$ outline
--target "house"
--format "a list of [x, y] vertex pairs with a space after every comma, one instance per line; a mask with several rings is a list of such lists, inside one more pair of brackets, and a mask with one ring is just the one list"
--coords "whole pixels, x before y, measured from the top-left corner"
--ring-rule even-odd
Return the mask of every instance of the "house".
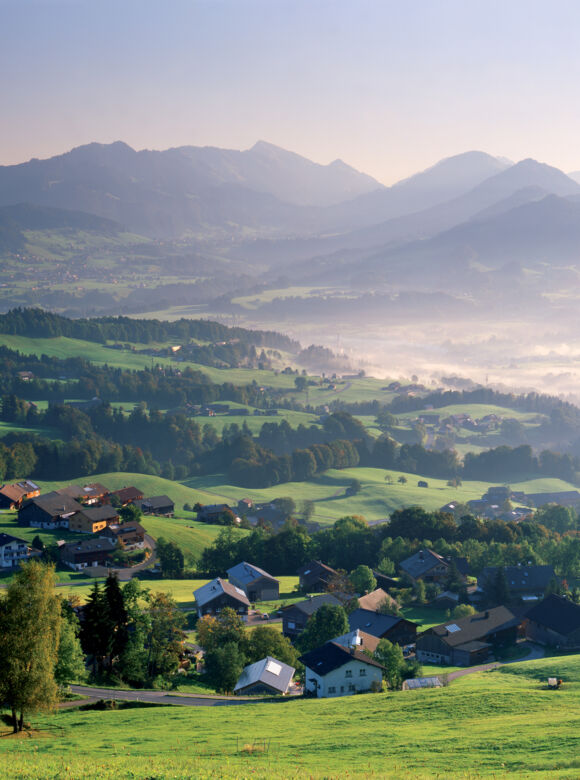
[[428, 629], [416, 639], [416, 656], [419, 661], [430, 664], [442, 664], [468, 666], [485, 662], [493, 645], [507, 645], [516, 641], [520, 620], [504, 605]]
[[527, 494], [526, 498], [531, 505], [535, 507], [539, 507], [548, 504], [557, 504], [563, 506], [568, 506], [580, 508], [580, 492], [576, 491], [562, 491], [559, 492]]
[[56, 490], [59, 495], [67, 496], [74, 499], [87, 506], [94, 505], [104, 500], [108, 493], [108, 489], [98, 483], [83, 486], [72, 485]]
[[242, 562], [227, 570], [228, 578], [231, 584], [242, 589], [251, 602], [275, 600], [279, 599], [279, 581], [260, 568], [246, 562]]
[[351, 631], [358, 629], [381, 639], [385, 638], [394, 643], [402, 645], [411, 644], [415, 642], [417, 631], [417, 624], [400, 617], [392, 615], [383, 615], [373, 611], [357, 608], [347, 617]]
[[137, 522], [131, 522], [129, 523], [108, 525], [102, 532], [102, 536], [111, 540], [116, 544], [118, 543], [126, 550], [143, 549], [146, 534], [145, 529]]
[[265, 694], [286, 695], [296, 669], [272, 657], [268, 656], [244, 668], [234, 688], [234, 694], [238, 695], [257, 694]]
[[561, 596], [551, 594], [539, 603], [534, 605], [525, 617], [525, 625], [526, 637], [541, 644], [561, 649], [573, 650], [580, 650], [580, 606]]
[[305, 665], [305, 692], [318, 697], [328, 697], [341, 696], [381, 689], [382, 683], [382, 665], [361, 651], [352, 647], [348, 648], [331, 640], [322, 646], [302, 655], [299, 660]]
[[396, 580], [376, 570], [373, 570], [373, 576], [375, 577], [378, 587], [388, 592], [388, 588], [399, 587], [400, 583]]
[[319, 561], [313, 560], [296, 571], [299, 577], [299, 589], [304, 592], [323, 591], [327, 590], [329, 581], [338, 574], [335, 570]]
[[125, 506], [129, 504], [143, 499], [143, 492], [133, 486], [129, 486], [118, 490], [112, 491], [109, 495], [111, 498], [116, 499], [121, 506]]
[[150, 498], [146, 498], [139, 502], [134, 502], [139, 505], [143, 514], [148, 514], [160, 516], [171, 517], [173, 516], [175, 507], [173, 502], [167, 495], [162, 495], [160, 496], [155, 496]]
[[61, 562], [74, 570], [82, 570], [89, 567], [104, 566], [108, 564], [110, 554], [114, 551], [116, 546], [114, 541], [103, 536], [65, 544], [60, 547], [59, 552]]
[[106, 529], [108, 525], [116, 524], [119, 520], [119, 516], [116, 509], [110, 506], [105, 505], [100, 507], [83, 507], [82, 511], [72, 516], [69, 521], [69, 530], [78, 533], [98, 533]]
[[[553, 567], [548, 565], [537, 565], [535, 566], [506, 566], [504, 570], [511, 597], [520, 598], [524, 601], [536, 601], [543, 598], [545, 591], [552, 580], [557, 579]], [[478, 586], [473, 599], [482, 598], [486, 591], [490, 590], [497, 576], [498, 567], [485, 567], [478, 578]]]
[[197, 513], [197, 520], [202, 522], [211, 523], [215, 523], [224, 512], [233, 512], [230, 506], [226, 504], [217, 504], [215, 505], [205, 505], [201, 507]]
[[18, 521], [20, 525], [50, 529], [61, 527], [68, 528], [71, 517], [77, 513], [83, 511], [83, 506], [74, 499], [54, 492], [50, 492], [26, 501], [18, 511]]
[[26, 560], [30, 557], [30, 553], [28, 545], [26, 541], [5, 533], [0, 533], [0, 568], [13, 568], [19, 565], [21, 561]]
[[349, 632], [332, 640], [334, 642], [348, 648], [353, 648], [360, 650], [365, 650], [373, 654], [376, 650], [380, 641], [380, 638], [365, 632], [359, 629], [354, 630]]
[[447, 559], [431, 550], [420, 550], [416, 553], [400, 563], [400, 569], [405, 574], [414, 582], [421, 580], [425, 582], [440, 582], [446, 577], [450, 563]]
[[40, 496], [40, 489], [38, 485], [28, 480], [24, 481], [7, 485], [3, 485], [0, 489], [0, 509], [18, 509], [22, 505], [23, 501]]
[[330, 594], [323, 594], [316, 596], [312, 596], [304, 601], [293, 604], [286, 607], [282, 610], [283, 634], [291, 639], [297, 637], [306, 627], [307, 622], [316, 611], [323, 605], [342, 606], [342, 602], [337, 596]]
[[378, 588], [373, 591], [363, 596], [358, 597], [359, 607], [363, 609], [376, 612], [386, 601], [391, 607], [396, 608], [398, 607], [397, 602], [386, 592], [382, 588]]
[[254, 505], [253, 500], [249, 498], [245, 498], [238, 501], [237, 511], [240, 516], [247, 515], [250, 513]]
[[206, 614], [213, 615], [218, 614], [223, 608], [228, 607], [232, 608], [241, 616], [243, 620], [247, 619], [250, 603], [246, 595], [243, 590], [224, 580], [218, 577], [201, 587], [195, 590], [193, 594], [197, 605], [198, 616], [201, 617]]

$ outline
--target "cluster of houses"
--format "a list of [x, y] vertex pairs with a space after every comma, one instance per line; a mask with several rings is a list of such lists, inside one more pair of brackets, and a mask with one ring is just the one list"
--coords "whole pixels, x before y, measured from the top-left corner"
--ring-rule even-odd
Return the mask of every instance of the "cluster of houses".
[[[383, 575], [380, 584], [373, 592], [358, 596], [358, 606], [348, 614], [349, 631], [300, 657], [305, 668], [304, 689], [306, 693], [320, 697], [333, 697], [381, 689], [383, 668], [372, 656], [382, 638], [403, 647], [406, 656], [414, 651], [416, 659], [423, 663], [469, 666], [486, 662], [496, 648], [513, 644], [520, 638], [526, 637], [536, 642], [564, 649], [580, 649], [580, 606], [563, 597], [553, 594], [543, 597], [555, 574], [551, 566], [507, 566], [503, 571], [510, 591], [510, 606], [502, 605], [480, 611], [462, 618], [452, 619], [421, 632], [418, 624], [396, 614], [398, 605], [385, 589], [396, 582]], [[242, 561], [228, 570], [228, 580], [216, 578], [194, 592], [198, 615], [218, 615], [224, 607], [231, 607], [247, 622], [253, 602], [277, 600], [279, 593], [279, 582], [274, 577], [258, 567]], [[324, 605], [344, 605], [353, 596], [327, 590], [338, 573], [320, 561], [313, 560], [299, 570], [299, 590], [305, 594], [316, 593], [280, 610], [283, 634], [294, 642], [306, 628], [310, 619]], [[268, 657], [245, 668], [235, 688], [235, 693], [287, 693], [295, 670], [275, 658]], [[431, 550], [420, 550], [400, 564], [401, 573], [413, 582], [443, 583], [453, 565], [463, 581], [467, 583], [467, 562], [462, 558], [448, 559]], [[482, 599], [488, 584], [497, 578], [498, 567], [487, 567], [480, 575], [478, 583], [469, 589], [469, 598], [475, 605]], [[459, 602], [459, 595], [447, 592], [432, 601], [433, 607], [456, 606]]]
[[197, 520], [212, 524], [219, 523], [221, 517], [225, 514], [231, 514], [235, 524], [239, 525], [243, 517], [254, 527], [262, 523], [270, 524], [274, 529], [280, 528], [286, 520], [286, 514], [273, 502], [256, 503], [251, 498], [242, 498], [237, 505], [232, 506], [225, 503], [200, 506], [197, 512]]
[[[128, 551], [144, 548], [145, 540], [145, 529], [137, 522], [121, 522], [119, 508], [129, 505], [135, 505], [145, 514], [172, 516], [174, 512], [174, 504], [168, 496], [144, 497], [143, 492], [133, 486], [111, 491], [102, 484], [93, 483], [82, 486], [72, 485], [43, 494], [35, 483], [26, 480], [21, 482], [2, 486], [0, 490], [0, 508], [18, 510], [18, 524], [23, 527], [33, 527], [48, 530], [62, 529], [89, 537], [71, 542], [58, 542], [60, 562], [75, 570], [108, 565], [112, 553], [120, 547]], [[0, 566], [13, 568], [39, 552], [30, 548], [26, 541], [3, 533], [0, 537]]]
[[[550, 504], [556, 504], [580, 510], [580, 492], [576, 490], [527, 494], [521, 491], [512, 491], [508, 486], [492, 486], [481, 498], [467, 501], [467, 505], [471, 513], [482, 518], [518, 522], [530, 517], [535, 509]], [[459, 501], [451, 501], [440, 508], [440, 511], [456, 514], [457, 510], [461, 510], [463, 506]]]

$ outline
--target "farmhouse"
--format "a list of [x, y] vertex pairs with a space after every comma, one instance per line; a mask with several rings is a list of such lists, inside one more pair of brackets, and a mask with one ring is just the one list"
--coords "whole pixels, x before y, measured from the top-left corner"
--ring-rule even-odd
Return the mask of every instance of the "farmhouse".
[[173, 502], [167, 495], [162, 495], [143, 499], [141, 502], [134, 502], [140, 507], [143, 514], [146, 514], [169, 517], [173, 516], [175, 507]]
[[401, 617], [390, 615], [382, 615], [376, 612], [365, 609], [357, 608], [348, 616], [349, 626], [352, 632], [357, 629], [381, 639], [385, 638], [394, 643], [402, 645], [411, 644], [415, 642], [418, 625]]
[[373, 591], [363, 596], [358, 597], [359, 608], [376, 612], [383, 604], [388, 603], [391, 607], [396, 608], [398, 607], [397, 602], [385, 591], [381, 588], [378, 588]]
[[118, 522], [119, 516], [116, 509], [110, 506], [102, 506], [100, 507], [83, 507], [82, 511], [71, 517], [69, 521], [69, 530], [78, 533], [99, 533], [109, 526]]
[[122, 524], [110, 524], [102, 531], [102, 536], [111, 540], [116, 544], [120, 543], [125, 550], [131, 550], [143, 548], [146, 533], [144, 528], [138, 522], [131, 522]]
[[128, 486], [112, 492], [108, 495], [114, 500], [116, 499], [121, 506], [125, 506], [143, 499], [143, 492], [133, 486]]
[[22, 505], [23, 501], [36, 497], [40, 495], [40, 488], [33, 482], [26, 480], [21, 482], [8, 485], [3, 485], [0, 489], [0, 509], [18, 509]]
[[26, 560], [30, 557], [30, 552], [26, 541], [5, 533], [0, 533], [0, 568], [12, 568], [18, 566], [21, 561]]
[[242, 562], [227, 570], [228, 578], [231, 584], [243, 590], [248, 598], [252, 602], [260, 601], [277, 600], [279, 597], [279, 581], [260, 568], [246, 562]]
[[486, 611], [431, 628], [419, 636], [416, 643], [416, 654], [419, 661], [426, 663], [448, 664], [462, 666], [467, 666], [485, 662], [488, 657], [490, 649], [495, 645], [506, 645], [516, 641], [520, 621], [506, 606], [500, 606]]
[[82, 570], [89, 567], [106, 565], [110, 554], [115, 550], [115, 542], [110, 539], [102, 537], [98, 537], [70, 543], [60, 546], [60, 561], [74, 570]]
[[61, 527], [68, 528], [71, 517], [83, 510], [83, 506], [74, 499], [52, 492], [31, 499], [24, 504], [18, 512], [18, 521], [20, 525], [50, 529]]
[[[440, 582], [446, 577], [451, 561], [438, 554], [431, 550], [420, 550], [410, 557], [400, 563], [400, 568], [403, 573], [409, 576], [414, 583], [420, 580], [427, 582]], [[462, 568], [458, 565], [458, 569]]]
[[342, 606], [340, 599], [331, 594], [324, 594], [316, 596], [312, 596], [307, 600], [285, 607], [282, 612], [283, 628], [283, 635], [292, 638], [297, 637], [305, 628], [308, 621], [315, 612], [323, 605]]
[[335, 570], [319, 561], [313, 560], [296, 571], [299, 577], [299, 589], [304, 592], [321, 591], [327, 590], [328, 583], [337, 573]]
[[331, 697], [349, 695], [381, 688], [383, 667], [376, 661], [361, 651], [354, 648], [348, 648], [331, 640], [322, 646], [303, 655], [299, 660], [305, 665], [305, 692], [318, 697]]
[[563, 491], [559, 492], [545, 493], [528, 494], [527, 499], [533, 506], [538, 507], [548, 504], [557, 504], [563, 506], [580, 507], [580, 492], [576, 491]]
[[[542, 599], [547, 588], [552, 580], [557, 579], [553, 567], [548, 565], [538, 565], [536, 566], [506, 566], [504, 570], [511, 597], [520, 598], [524, 601], [531, 601]], [[474, 598], [480, 597], [492, 587], [497, 575], [498, 567], [485, 567], [478, 578], [478, 587]]]
[[580, 649], [580, 606], [561, 596], [552, 593], [541, 602], [533, 606], [526, 616], [525, 625], [527, 637], [538, 643], [562, 649]]
[[202, 522], [211, 523], [215, 523], [224, 512], [233, 512], [230, 506], [226, 504], [217, 504], [215, 505], [205, 505], [200, 508], [197, 513], [197, 520]]
[[199, 618], [206, 614], [213, 615], [218, 614], [223, 608], [228, 607], [233, 609], [242, 616], [242, 619], [247, 619], [250, 603], [246, 595], [243, 590], [224, 580], [218, 577], [205, 585], [195, 590], [193, 594], [196, 602]]
[[236, 684], [234, 691], [235, 695], [252, 694], [267, 694], [286, 695], [296, 669], [272, 657], [269, 656], [245, 667]]
[[366, 650], [367, 652], [374, 653], [377, 648], [380, 641], [380, 638], [365, 632], [359, 629], [354, 630], [349, 632], [332, 640], [334, 642], [348, 648], [353, 648], [360, 650]]
[[98, 483], [84, 486], [72, 485], [54, 491], [60, 495], [72, 498], [88, 506], [99, 503], [108, 493], [108, 489]]

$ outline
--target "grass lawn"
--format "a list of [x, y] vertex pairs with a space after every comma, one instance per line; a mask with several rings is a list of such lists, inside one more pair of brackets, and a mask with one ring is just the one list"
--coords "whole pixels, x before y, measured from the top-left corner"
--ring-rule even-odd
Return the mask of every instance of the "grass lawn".
[[[561, 676], [568, 681], [559, 692], [547, 691], [544, 680], [547, 670], [546, 661], [517, 664], [498, 671], [472, 674], [454, 681], [449, 687], [387, 694], [372, 694], [324, 700], [287, 700], [276, 703], [250, 703], [233, 707], [147, 708], [100, 712], [72, 710], [30, 718], [39, 730], [27, 738], [0, 738], [3, 773], [6, 777], [33, 778], [170, 778], [344, 778], [401, 778], [405, 780], [428, 778], [542, 778], [546, 780], [572, 780], [580, 775], [578, 728], [580, 721], [580, 655], [561, 660]], [[270, 746], [266, 752], [242, 749], [263, 739]]]

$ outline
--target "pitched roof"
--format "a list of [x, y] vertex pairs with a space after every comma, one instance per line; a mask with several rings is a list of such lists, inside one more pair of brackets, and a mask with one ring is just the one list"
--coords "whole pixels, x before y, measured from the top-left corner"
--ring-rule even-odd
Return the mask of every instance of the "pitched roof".
[[549, 503], [553, 503], [565, 506], [574, 506], [580, 504], [580, 493], [577, 491], [562, 491], [559, 492], [527, 494], [527, 499], [531, 501], [534, 506], [538, 507]]
[[371, 634], [365, 632], [359, 629], [356, 629], [346, 634], [340, 636], [332, 640], [334, 642], [348, 648], [354, 647], [356, 649], [363, 650], [367, 650], [374, 653], [380, 641], [380, 638]]
[[366, 633], [379, 637], [399, 623], [403, 618], [391, 615], [382, 615], [373, 611], [357, 608], [348, 617], [349, 625], [351, 630], [360, 629]]
[[72, 484], [54, 491], [61, 495], [66, 495], [72, 498], [96, 498], [104, 495], [108, 493], [108, 489], [98, 483], [95, 483], [82, 486]]
[[334, 569], [321, 562], [316, 560], [312, 560], [297, 570], [298, 577], [309, 577], [313, 578], [319, 576], [323, 579], [328, 579], [337, 573]]
[[241, 589], [218, 577], [197, 589], [193, 593], [195, 600], [200, 608], [212, 601], [223, 594], [228, 595], [249, 607], [250, 603], [245, 593]]
[[251, 685], [262, 683], [285, 694], [295, 672], [294, 668], [268, 655], [267, 657], [245, 667], [236, 684], [234, 692], [244, 689]]
[[[133, 533], [143, 534], [143, 537], [146, 533], [145, 529], [137, 522], [129, 522], [127, 523], [109, 525], [107, 529], [103, 529], [103, 533], [109, 532], [118, 537]], [[86, 515], [86, 512], [82, 513]]]
[[452, 647], [457, 647], [483, 638], [500, 630], [516, 627], [520, 621], [511, 610], [504, 606], [499, 606], [492, 609], [456, 620], [450, 619], [447, 623], [436, 626], [424, 633], [433, 633], [448, 645]]
[[342, 606], [342, 603], [339, 598], [332, 594], [321, 594], [323, 595], [318, 595], [284, 608], [286, 610], [297, 609], [304, 614], [310, 616], [319, 609], [322, 605]]
[[566, 636], [580, 628], [580, 606], [563, 597], [554, 594], [550, 594], [541, 602], [533, 606], [531, 610], [526, 614], [526, 618], [560, 634]]
[[24, 504], [23, 509], [31, 505], [35, 505], [42, 509], [53, 516], [72, 514], [83, 510], [83, 506], [75, 500], [66, 495], [62, 495], [55, 492], [50, 492], [32, 499]]
[[85, 539], [73, 542], [67, 543], [60, 548], [61, 555], [63, 551], [72, 552], [90, 552], [103, 549], [109, 552], [113, 551], [115, 548], [115, 541], [106, 537], [93, 538]]
[[319, 647], [301, 656], [299, 659], [305, 666], [320, 676], [324, 676], [330, 672], [341, 667], [354, 660], [383, 669], [382, 665], [362, 652], [352, 648], [348, 649], [334, 641], [330, 641]]
[[278, 581], [271, 575], [262, 569], [246, 562], [240, 562], [226, 571], [230, 580], [232, 576], [237, 580], [247, 585], [248, 585], [263, 577], [277, 583]]
[[107, 505], [97, 507], [89, 507], [83, 508], [82, 513], [83, 515], [93, 522], [97, 522], [111, 519], [118, 518], [118, 512], [114, 507]]
[[115, 495], [121, 503], [126, 503], [134, 500], [138, 500], [142, 498], [143, 494], [140, 490], [133, 486], [128, 486], [111, 492], [111, 495]]
[[3, 485], [0, 489], [0, 493], [4, 495], [12, 501], [18, 501], [28, 493], [37, 491], [40, 488], [34, 483], [27, 480], [17, 483]]
[[4, 547], [4, 546], [13, 542], [16, 542], [20, 544], [29, 544], [24, 540], [5, 533], [0, 533], [0, 547]]
[[396, 604], [396, 601], [385, 591], [381, 588], [378, 588], [373, 591], [363, 596], [358, 597], [358, 600], [360, 608], [372, 611], [376, 611], [381, 604], [386, 600], [390, 604]]
[[158, 508], [165, 508], [169, 506], [174, 506], [174, 502], [166, 495], [161, 495], [143, 499], [142, 504], [148, 506], [153, 509]]
[[[556, 577], [553, 567], [548, 565], [537, 565], [535, 566], [510, 566], [504, 567], [506, 578], [510, 591], [516, 595], [519, 591], [525, 591], [544, 592], [551, 580]], [[488, 585], [492, 584], [496, 576], [499, 567], [485, 567], [482, 571], [478, 579], [478, 584], [481, 589], [485, 590]]]
[[447, 561], [440, 555], [431, 550], [420, 550], [416, 553], [400, 563], [400, 568], [409, 575], [414, 578], [420, 577], [430, 571], [435, 565], [442, 564], [448, 566]]

